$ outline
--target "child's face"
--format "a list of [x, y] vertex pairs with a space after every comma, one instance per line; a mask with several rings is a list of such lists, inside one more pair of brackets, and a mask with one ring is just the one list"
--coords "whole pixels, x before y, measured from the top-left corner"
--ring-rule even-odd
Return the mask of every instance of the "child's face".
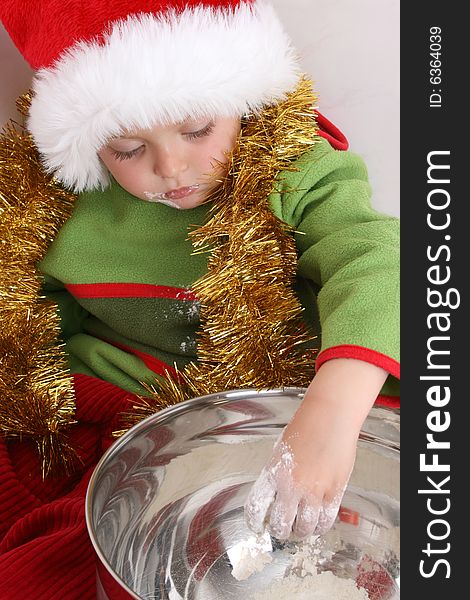
[[143, 200], [161, 202], [180, 209], [190, 209], [200, 205], [218, 184], [214, 179], [220, 169], [218, 162], [225, 164], [227, 160], [227, 153], [233, 149], [240, 131], [240, 118], [219, 118], [215, 119], [189, 120], [179, 124], [164, 126], [158, 125], [150, 129], [132, 131], [112, 139], [108, 143], [99, 153], [100, 158], [118, 183], [131, 194]]

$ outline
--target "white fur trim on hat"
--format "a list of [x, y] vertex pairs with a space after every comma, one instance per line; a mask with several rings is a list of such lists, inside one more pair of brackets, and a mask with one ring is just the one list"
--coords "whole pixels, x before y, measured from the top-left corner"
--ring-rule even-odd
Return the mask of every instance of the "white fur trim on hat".
[[79, 42], [70, 49], [51, 67], [37, 72], [33, 86], [34, 93], [27, 124], [41, 155], [46, 171], [53, 173], [66, 186], [77, 192], [107, 186], [109, 175], [96, 154], [110, 138], [125, 130], [147, 128], [157, 124], [178, 123], [191, 116], [195, 118], [240, 116], [247, 112], [259, 112], [263, 107], [281, 100], [297, 85], [300, 74], [297, 59], [289, 39], [272, 7], [260, 0], [251, 5], [242, 3], [233, 11], [205, 7], [187, 8], [178, 14], [172, 11], [162, 14], [139, 14], [115, 23], [105, 35], [103, 45], [96, 42]]

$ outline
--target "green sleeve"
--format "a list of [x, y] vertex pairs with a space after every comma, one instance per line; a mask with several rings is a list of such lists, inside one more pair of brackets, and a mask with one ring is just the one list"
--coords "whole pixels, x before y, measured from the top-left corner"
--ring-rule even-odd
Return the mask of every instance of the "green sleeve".
[[54, 302], [57, 306], [58, 313], [60, 318], [61, 332], [62, 341], [66, 341], [74, 335], [81, 332], [84, 321], [89, 314], [65, 288], [63, 284], [51, 276], [43, 274], [42, 293], [43, 297]]
[[321, 140], [295, 163], [297, 172], [283, 172], [280, 176], [277, 190], [270, 198], [275, 215], [296, 228], [296, 241], [299, 255], [298, 272], [300, 277], [313, 281], [319, 289], [317, 299], [321, 333], [321, 347], [319, 357], [327, 350], [332, 358], [336, 349], [351, 348], [351, 357], [356, 357], [355, 349], [359, 348], [358, 358], [369, 352], [375, 363], [397, 375], [399, 356], [399, 221], [394, 217], [382, 214], [373, 209], [370, 202], [371, 191], [365, 166], [361, 158], [353, 153], [333, 150], [325, 140]]

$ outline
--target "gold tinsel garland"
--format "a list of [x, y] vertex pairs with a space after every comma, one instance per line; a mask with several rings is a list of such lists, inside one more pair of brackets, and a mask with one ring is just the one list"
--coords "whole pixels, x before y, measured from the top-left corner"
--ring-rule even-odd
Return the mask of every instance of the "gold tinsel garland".
[[[36, 272], [36, 264], [44, 255], [50, 243], [71, 212], [75, 196], [63, 190], [50, 176], [45, 175], [39, 161], [39, 156], [30, 136], [17, 123], [11, 122], [2, 130], [0, 137], [0, 431], [3, 436], [21, 438], [25, 436], [33, 439], [37, 444], [42, 463], [43, 476], [59, 465], [71, 467], [76, 456], [65, 440], [63, 427], [72, 423], [75, 408], [72, 381], [67, 371], [67, 364], [63, 348], [58, 342], [60, 324], [55, 305], [40, 298], [41, 283]], [[24, 114], [29, 104], [29, 96], [23, 96], [17, 105]]]
[[229, 171], [211, 198], [213, 205], [209, 222], [191, 233], [190, 237], [196, 252], [209, 252], [208, 273], [194, 284], [193, 289], [201, 303], [201, 320], [197, 348], [198, 362], [188, 364], [176, 379], [158, 380], [155, 385], [147, 388], [151, 398], [142, 398], [125, 417], [125, 425], [118, 435], [143, 418], [161, 409], [192, 397], [239, 388], [272, 388], [286, 386], [307, 386], [313, 377], [313, 351], [307, 347], [310, 339], [302, 325], [300, 304], [292, 288], [297, 268], [297, 257], [292, 228], [279, 220], [270, 209], [268, 196], [274, 189], [276, 176], [280, 171], [295, 170], [292, 162], [315, 143], [317, 128], [314, 109], [316, 100], [310, 80], [302, 79], [297, 88], [285, 101], [264, 110], [261, 115], [245, 119], [239, 141], [231, 154]]

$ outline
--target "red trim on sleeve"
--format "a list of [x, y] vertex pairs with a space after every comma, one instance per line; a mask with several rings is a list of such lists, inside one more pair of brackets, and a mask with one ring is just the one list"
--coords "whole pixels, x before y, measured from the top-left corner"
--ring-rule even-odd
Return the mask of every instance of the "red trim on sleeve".
[[332, 347], [320, 352], [316, 360], [316, 371], [327, 361], [336, 358], [352, 358], [373, 364], [385, 370], [398, 379], [400, 378], [400, 363], [388, 356], [365, 347], [355, 345], [345, 344]]
[[331, 122], [323, 115], [320, 112], [316, 111], [316, 118], [318, 126], [319, 126], [318, 135], [322, 137], [328, 141], [335, 150], [347, 150], [349, 147], [349, 143], [345, 135]]
[[66, 289], [73, 295], [78, 298], [157, 298], [174, 299], [186, 301], [196, 301], [197, 297], [191, 290], [182, 288], [149, 284], [131, 283], [91, 283], [89, 284], [69, 284], [65, 285]]
[[173, 377], [177, 377], [177, 372], [174, 367], [167, 364], [153, 356], [126, 345], [114, 341], [106, 338], [100, 337], [100, 339], [119, 349], [136, 356], [144, 362], [145, 366], [161, 377], [167, 377], [167, 373]]

